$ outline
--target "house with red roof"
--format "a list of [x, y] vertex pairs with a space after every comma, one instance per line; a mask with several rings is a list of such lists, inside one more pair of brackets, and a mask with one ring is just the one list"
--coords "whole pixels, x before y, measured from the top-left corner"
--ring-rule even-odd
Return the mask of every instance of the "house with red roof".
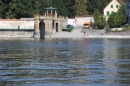
[[104, 15], [106, 18], [107, 21], [110, 15], [111, 14], [118, 11], [119, 7], [124, 3], [125, 3], [125, 0], [112, 0], [112, 2], [111, 0], [109, 4], [108, 2], [108, 4], [104, 9]]

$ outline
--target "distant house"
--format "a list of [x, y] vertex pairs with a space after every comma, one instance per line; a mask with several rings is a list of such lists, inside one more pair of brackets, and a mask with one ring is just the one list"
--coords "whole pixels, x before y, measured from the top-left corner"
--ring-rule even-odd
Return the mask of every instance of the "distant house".
[[104, 16], [106, 17], [106, 21], [110, 15], [111, 14], [114, 12], [117, 12], [119, 8], [124, 2], [126, 0], [112, 0], [104, 9]]

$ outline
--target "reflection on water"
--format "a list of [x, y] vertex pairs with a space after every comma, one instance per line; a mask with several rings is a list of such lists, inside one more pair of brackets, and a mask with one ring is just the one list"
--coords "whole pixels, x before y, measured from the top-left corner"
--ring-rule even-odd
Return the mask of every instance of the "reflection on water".
[[0, 85], [9, 86], [42, 86], [84, 86], [88, 85], [93, 86], [126, 86], [130, 85], [130, 40], [126, 39], [45, 39], [41, 40], [33, 39], [0, 39]]

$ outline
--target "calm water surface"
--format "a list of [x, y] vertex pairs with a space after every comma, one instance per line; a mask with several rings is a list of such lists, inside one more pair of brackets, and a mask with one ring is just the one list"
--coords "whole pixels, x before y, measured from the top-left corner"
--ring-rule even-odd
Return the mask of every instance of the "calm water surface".
[[39, 39], [41, 40], [35, 39], [30, 39], [32, 38], [28, 39], [0, 39], [0, 86], [130, 86], [130, 39]]

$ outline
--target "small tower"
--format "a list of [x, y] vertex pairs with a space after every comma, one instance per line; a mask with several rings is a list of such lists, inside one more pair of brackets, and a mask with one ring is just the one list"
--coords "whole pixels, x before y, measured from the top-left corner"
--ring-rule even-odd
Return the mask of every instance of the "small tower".
[[63, 24], [67, 22], [67, 19], [64, 19], [62, 16], [58, 17], [57, 16], [57, 8], [55, 8], [51, 6], [47, 8], [44, 8], [44, 11], [45, 9], [44, 15], [42, 15], [36, 14], [34, 18], [34, 38], [49, 38], [53, 37], [53, 33], [54, 35], [56, 32], [60, 32], [63, 30], [61, 30], [63, 26]]
[[45, 8], [45, 16], [55, 18], [57, 18], [57, 8], [54, 8], [51, 6], [47, 8]]

